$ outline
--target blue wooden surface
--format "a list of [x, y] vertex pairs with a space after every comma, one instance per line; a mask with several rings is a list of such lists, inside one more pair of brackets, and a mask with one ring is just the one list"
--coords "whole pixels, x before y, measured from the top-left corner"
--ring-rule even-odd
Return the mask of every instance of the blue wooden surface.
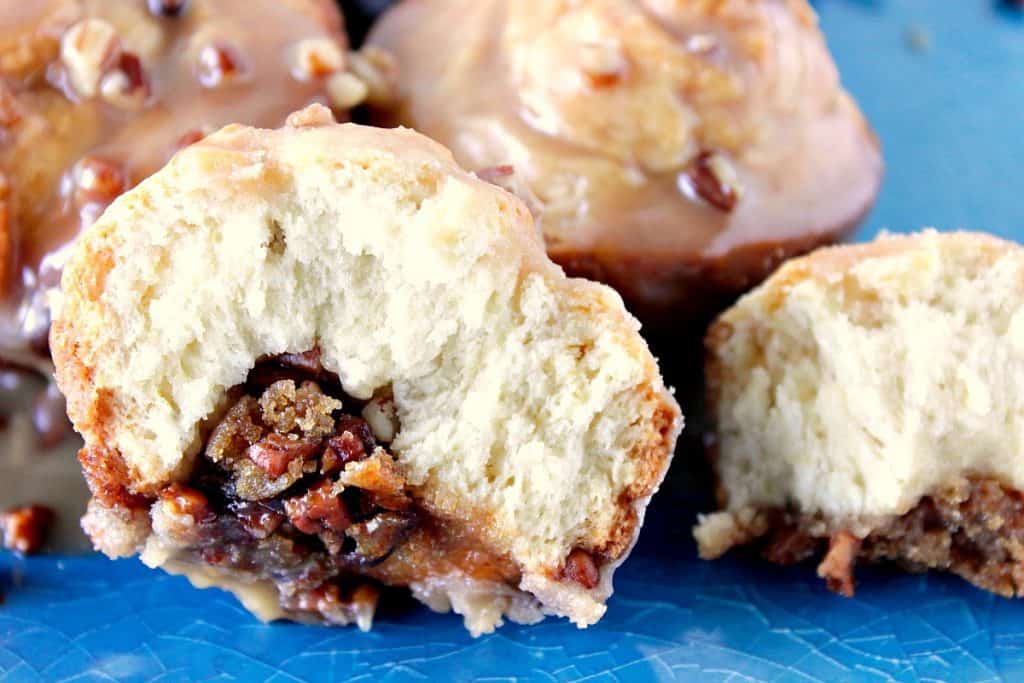
[[[651, 509], [648, 524], [633, 558], [617, 575], [617, 589], [605, 621], [585, 632], [554, 620], [529, 629], [509, 625], [492, 636], [471, 640], [456, 617], [434, 615], [421, 608], [381, 620], [372, 633], [281, 624], [260, 625], [224, 593], [192, 590], [184, 580], [148, 571], [136, 561], [110, 562], [98, 557], [20, 559], [0, 554], [0, 582], [7, 601], [0, 610], [0, 669], [5, 680], [146, 681], [240, 680], [255, 681], [419, 680], [423, 679], [572, 680], [842, 681], [847, 680], [1024, 680], [1024, 603], [995, 598], [949, 576], [909, 576], [883, 569], [863, 571], [857, 597], [851, 601], [828, 594], [807, 569], [780, 569], [730, 558], [713, 564], [697, 562], [688, 529], [693, 517], [693, 487], [684, 474], [688, 453], [680, 453], [672, 478]], [[816, 5], [848, 87], [858, 98], [883, 140], [888, 168], [883, 194], [860, 234], [863, 239], [883, 228], [904, 232], [927, 224], [943, 228], [970, 227], [1024, 240], [1024, 213], [1019, 172], [1024, 143], [1024, 16], [991, 0], [820, 0]]]

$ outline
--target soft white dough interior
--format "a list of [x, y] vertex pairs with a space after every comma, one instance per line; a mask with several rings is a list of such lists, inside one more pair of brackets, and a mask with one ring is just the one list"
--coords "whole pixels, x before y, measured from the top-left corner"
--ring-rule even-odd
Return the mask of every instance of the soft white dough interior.
[[943, 236], [928, 231], [917, 245], [897, 239], [880, 243], [878, 254], [844, 263], [827, 257], [805, 267], [812, 271], [808, 278], [792, 277], [785, 269], [723, 317], [733, 336], [718, 349], [722, 370], [721, 398], [717, 405], [720, 443], [719, 473], [731, 507], [796, 504], [802, 511], [844, 517], [903, 513], [921, 497], [957, 476], [973, 473], [1000, 477], [1013, 487], [1024, 488], [1024, 339], [1024, 252], [1015, 246], [964, 234]]
[[[348, 394], [363, 399], [392, 384], [402, 427], [391, 447], [433, 508], [471, 517], [472, 510], [488, 511], [494, 539], [526, 567], [558, 566], [576, 540], [610, 531], [616, 494], [637, 477], [637, 460], [625, 456], [641, 439], [662, 396], [639, 395], [637, 389], [649, 380], [650, 360], [632, 320], [626, 323], [617, 295], [608, 288], [565, 279], [544, 257], [539, 237], [521, 224], [529, 219], [526, 209], [509, 195], [438, 162], [436, 149], [361, 149], [326, 161], [321, 151], [337, 144], [318, 129], [309, 129], [301, 144], [280, 145], [273, 155], [196, 146], [146, 183], [167, 185], [122, 197], [105, 218], [134, 226], [118, 246], [101, 303], [116, 310], [108, 321], [132, 321], [132, 326], [102, 332], [125, 357], [96, 367], [95, 385], [116, 388], [122, 420], [136, 424], [115, 443], [128, 462], [154, 481], [180, 468], [182, 453], [196, 453], [201, 425], [261, 356], [320, 347], [325, 367], [338, 373]], [[245, 133], [228, 130], [217, 135], [225, 142]], [[225, 183], [210, 183], [212, 164]], [[419, 169], [413, 183], [408, 168]]]

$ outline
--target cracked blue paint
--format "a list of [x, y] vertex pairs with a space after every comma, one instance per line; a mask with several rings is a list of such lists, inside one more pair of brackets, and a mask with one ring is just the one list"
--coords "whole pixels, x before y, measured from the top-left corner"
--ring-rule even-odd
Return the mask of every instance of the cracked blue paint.
[[[418, 608], [379, 620], [373, 632], [257, 622], [225, 593], [193, 590], [183, 579], [149, 571], [135, 561], [110, 562], [98, 556], [20, 559], [0, 554], [0, 583], [7, 600], [0, 609], [0, 672], [6, 681], [273, 681], [412, 681], [421, 680], [562, 681], [698, 680], [705, 681], [1024, 681], [1024, 603], [996, 598], [947, 575], [911, 576], [884, 567], [860, 572], [857, 597], [851, 601], [827, 593], [808, 568], [782, 569], [735, 556], [712, 564], [696, 561], [689, 532], [697, 490], [684, 473], [696, 453], [680, 452], [667, 488], [656, 501], [634, 556], [617, 575], [617, 590], [604, 621], [585, 632], [553, 619], [534, 627], [507, 626], [494, 635], [473, 640], [464, 632], [459, 619]], [[901, 231], [931, 224], [944, 228], [975, 227], [1024, 241], [1024, 204], [1019, 199], [1020, 158], [1024, 157], [1024, 16], [990, 0], [819, 0], [816, 4], [847, 86], [855, 93], [883, 141], [889, 171], [881, 197], [860, 235], [866, 238], [884, 227]], [[909, 49], [904, 36], [911, 27], [928, 32], [931, 47], [923, 53]]]

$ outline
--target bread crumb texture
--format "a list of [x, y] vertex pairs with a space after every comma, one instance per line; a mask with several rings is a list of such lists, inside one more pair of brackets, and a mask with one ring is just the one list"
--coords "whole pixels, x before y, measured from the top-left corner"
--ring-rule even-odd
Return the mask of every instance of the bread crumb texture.
[[870, 244], [826, 249], [789, 263], [719, 318], [708, 335], [709, 394], [718, 431], [717, 472], [729, 510], [785, 506], [838, 519], [905, 513], [924, 495], [967, 473], [992, 476], [1017, 489], [1024, 488], [1024, 358], [1024, 248], [983, 234], [926, 231], [910, 236], [884, 236]]

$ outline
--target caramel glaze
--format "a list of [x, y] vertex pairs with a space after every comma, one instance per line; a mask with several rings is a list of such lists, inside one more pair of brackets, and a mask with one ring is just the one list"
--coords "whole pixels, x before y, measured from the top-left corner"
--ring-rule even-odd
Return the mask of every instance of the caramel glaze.
[[472, 169], [511, 165], [537, 199], [549, 254], [572, 274], [598, 278], [616, 287], [644, 322], [675, 326], [706, 318], [770, 273], [784, 259], [840, 238], [854, 227], [872, 205], [883, 172], [878, 142], [842, 86], [806, 0], [689, 0], [586, 0], [574, 3], [542, 0], [420, 0], [399, 4], [380, 20], [368, 41], [395, 53], [401, 66], [398, 107], [377, 113], [379, 123], [412, 125], [450, 147], [461, 163]]
[[[237, 122], [267, 127], [280, 126], [289, 113], [313, 101], [327, 102], [324, 77], [339, 65], [313, 62], [314, 74], [298, 60], [298, 46], [311, 40], [344, 60], [347, 46], [339, 13], [330, 0], [50, 0], [43, 2], [0, 0], [0, 295], [0, 359], [47, 372], [48, 292], [56, 290], [69, 245], [117, 196], [162, 166], [177, 149], [228, 123]], [[112, 37], [97, 29], [112, 28]], [[94, 28], [83, 34], [82, 25]]]

